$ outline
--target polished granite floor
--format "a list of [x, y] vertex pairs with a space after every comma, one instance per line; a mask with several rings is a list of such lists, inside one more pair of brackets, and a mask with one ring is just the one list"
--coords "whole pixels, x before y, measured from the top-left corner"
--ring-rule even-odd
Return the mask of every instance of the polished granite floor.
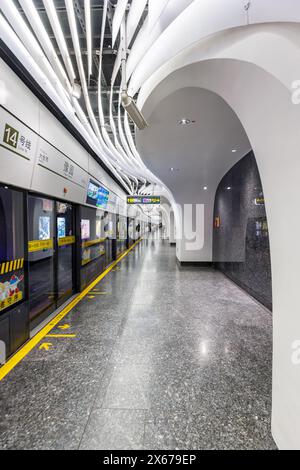
[[76, 334], [76, 338], [45, 338], [51, 345], [49, 351], [36, 347], [0, 384], [0, 449], [270, 449], [275, 448], [270, 432], [271, 393], [272, 327], [271, 314], [254, 301], [220, 273], [209, 269], [179, 268], [175, 260], [175, 249], [166, 242], [147, 240], [138, 245], [97, 287], [98, 291], [87, 297], [63, 320], [59, 326], [70, 325], [64, 330], [57, 328], [50, 333]]

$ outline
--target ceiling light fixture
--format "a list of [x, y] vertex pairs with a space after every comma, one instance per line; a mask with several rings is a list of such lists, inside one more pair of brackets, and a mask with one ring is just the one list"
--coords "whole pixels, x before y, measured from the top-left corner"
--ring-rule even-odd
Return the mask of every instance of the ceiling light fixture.
[[231, 187], [229, 186], [225, 189], [230, 190], [231, 190]]
[[184, 118], [180, 120], [177, 122], [181, 125], [187, 125], [191, 123], [192, 122], [191, 120], [187, 118]]
[[237, 149], [232, 149], [232, 153], [236, 153], [237, 151]]
[[205, 191], [209, 188], [206, 186], [204, 186], [203, 189]]
[[56, 9], [54, 5], [53, 0], [43, 0], [44, 6], [52, 29], [63, 60], [67, 70], [70, 82], [72, 83], [76, 78], [76, 77], [72, 63], [63, 33], [61, 28]]
[[85, 0], [84, 3], [85, 18], [86, 28], [87, 53], [88, 55], [88, 83], [90, 80], [90, 78], [92, 74], [92, 36], [91, 15], [91, 9], [90, 0]]

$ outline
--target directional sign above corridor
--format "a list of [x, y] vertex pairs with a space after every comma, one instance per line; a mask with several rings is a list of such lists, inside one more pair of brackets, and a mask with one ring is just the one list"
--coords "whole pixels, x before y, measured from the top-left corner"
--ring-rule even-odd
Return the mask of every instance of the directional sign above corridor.
[[127, 196], [127, 204], [131, 204], [129, 205], [136, 204], [160, 204], [161, 200], [160, 201], [160, 196]]

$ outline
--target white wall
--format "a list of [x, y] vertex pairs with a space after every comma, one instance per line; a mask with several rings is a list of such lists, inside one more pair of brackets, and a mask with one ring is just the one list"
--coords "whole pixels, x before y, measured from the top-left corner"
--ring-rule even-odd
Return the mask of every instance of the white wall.
[[203, 45], [195, 44], [164, 65], [157, 73], [152, 76], [142, 93], [144, 103], [148, 96], [150, 82], [165, 86], [169, 93], [185, 86], [197, 86], [217, 93], [229, 104], [236, 113], [245, 129], [256, 157], [264, 190], [269, 228], [271, 252], [273, 297], [273, 322], [274, 332], [272, 433], [280, 449], [300, 449], [300, 366], [292, 363], [293, 343], [300, 338], [299, 276], [300, 254], [299, 244], [300, 220], [298, 216], [300, 195], [299, 175], [300, 171], [299, 149], [300, 145], [300, 107], [292, 104], [292, 81], [300, 79], [300, 31], [297, 25], [273, 25], [240, 29], [240, 37], [238, 30], [213, 37]]
[[[97, 180], [117, 195], [124, 204], [126, 203], [125, 192], [119, 186], [88, 153], [68, 131], [39, 101], [34, 95], [5, 63], [0, 59], [0, 105], [4, 106], [0, 110], [0, 123], [2, 131], [6, 122], [21, 132], [32, 141], [32, 150], [29, 161], [0, 146], [1, 182], [13, 185], [30, 190], [40, 192], [47, 195], [78, 203], [85, 204], [87, 187], [90, 176]], [[41, 149], [47, 149], [49, 156], [55, 156], [59, 166], [57, 171], [61, 174], [55, 174], [38, 164], [39, 153]], [[76, 184], [76, 179], [66, 179], [61, 171], [65, 158], [74, 165], [80, 184]]]

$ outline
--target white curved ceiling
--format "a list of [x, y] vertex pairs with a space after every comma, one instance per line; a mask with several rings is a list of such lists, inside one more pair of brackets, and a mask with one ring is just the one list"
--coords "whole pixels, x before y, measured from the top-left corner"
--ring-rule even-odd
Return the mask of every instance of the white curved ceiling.
[[[173, 192], [175, 199], [188, 198], [192, 187], [199, 192], [205, 186], [215, 188], [221, 178], [233, 164], [250, 151], [251, 147], [246, 134], [237, 116], [224, 100], [219, 96], [207, 90], [189, 87], [177, 90], [162, 100], [148, 116], [146, 105], [144, 109], [150, 127], [142, 132], [137, 132], [137, 146], [146, 164], [168, 187]], [[188, 125], [181, 125], [177, 122], [183, 118], [197, 121]], [[238, 151], [233, 153], [233, 149]], [[169, 170], [174, 167], [174, 171]]]

